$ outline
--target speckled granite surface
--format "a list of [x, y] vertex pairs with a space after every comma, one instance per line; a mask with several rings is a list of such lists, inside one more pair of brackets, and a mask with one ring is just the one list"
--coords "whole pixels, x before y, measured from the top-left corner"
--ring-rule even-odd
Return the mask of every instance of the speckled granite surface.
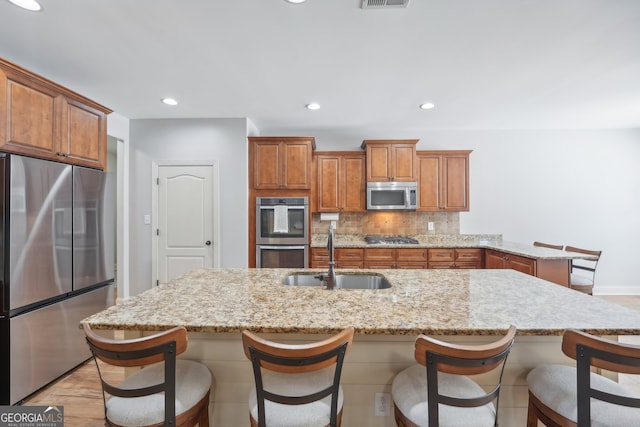
[[[503, 334], [510, 323], [518, 326], [518, 335], [561, 335], [566, 328], [575, 328], [599, 335], [640, 335], [640, 312], [636, 311], [511, 270], [336, 270], [356, 274], [370, 272], [384, 275], [392, 284], [392, 288], [381, 290], [358, 290], [340, 289], [328, 291], [318, 287], [292, 287], [281, 284], [287, 275], [300, 270], [276, 269], [204, 269], [191, 272], [167, 284], [152, 289], [84, 320], [97, 329], [160, 330], [182, 324], [193, 332], [239, 332], [245, 329], [269, 333], [334, 333], [348, 326], [354, 326], [358, 334], [391, 335], [412, 335], [422, 333], [433, 335], [484, 335]], [[306, 273], [322, 270], [305, 270]]]
[[[367, 244], [363, 235], [345, 235], [335, 234], [335, 248], [360, 247], [365, 248], [386, 247], [409, 248], [487, 248], [499, 250], [504, 252], [536, 259], [593, 259], [594, 257], [588, 255], [540, 247], [536, 247], [531, 244], [526, 244], [514, 242], [503, 242], [501, 235], [409, 235], [420, 243], [418, 244]], [[327, 235], [312, 235], [311, 247], [326, 247], [327, 241]]]

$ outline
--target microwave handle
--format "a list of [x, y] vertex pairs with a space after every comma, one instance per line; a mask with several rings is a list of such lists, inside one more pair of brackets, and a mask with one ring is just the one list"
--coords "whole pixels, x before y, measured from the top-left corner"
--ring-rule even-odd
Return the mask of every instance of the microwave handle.
[[408, 208], [410, 207], [410, 191], [411, 190], [407, 189], [405, 191], [405, 207]]
[[271, 246], [259, 245], [259, 249], [269, 249], [274, 250], [283, 249], [288, 250], [299, 249], [303, 249], [306, 247], [304, 246], [280, 246], [282, 245], [276, 246]]

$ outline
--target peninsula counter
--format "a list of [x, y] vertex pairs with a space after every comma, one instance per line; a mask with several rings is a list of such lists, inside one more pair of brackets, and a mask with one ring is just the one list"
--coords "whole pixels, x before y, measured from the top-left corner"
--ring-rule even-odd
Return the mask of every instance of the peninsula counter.
[[560, 352], [560, 337], [566, 328], [575, 328], [614, 339], [619, 335], [640, 335], [640, 313], [512, 270], [337, 270], [342, 272], [383, 274], [391, 283], [392, 288], [379, 290], [326, 290], [316, 287], [292, 287], [281, 284], [287, 275], [304, 270], [277, 269], [205, 269], [193, 271], [165, 285], [161, 285], [83, 320], [95, 329], [130, 331], [129, 335], [167, 329], [177, 325], [185, 326], [189, 332], [189, 348], [184, 357], [202, 360], [212, 369], [217, 388], [212, 395], [211, 414], [212, 425], [233, 427], [247, 423], [246, 399], [253, 382], [251, 368], [242, 351], [240, 331], [250, 329], [272, 339], [294, 342], [315, 341], [349, 326], [356, 329], [354, 344], [346, 359], [343, 374], [345, 397], [344, 425], [394, 426], [393, 417], [373, 417], [374, 392], [388, 392], [394, 375], [413, 362], [413, 342], [418, 334], [423, 333], [451, 341], [471, 343], [486, 342], [505, 332], [511, 323], [518, 327], [518, 335], [506, 368], [500, 409], [501, 425], [506, 427], [526, 424], [526, 375], [531, 368], [545, 362], [572, 363]]

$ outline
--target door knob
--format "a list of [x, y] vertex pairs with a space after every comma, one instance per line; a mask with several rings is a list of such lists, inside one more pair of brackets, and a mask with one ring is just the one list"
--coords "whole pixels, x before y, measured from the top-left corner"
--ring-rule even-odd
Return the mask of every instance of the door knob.
[[209, 240], [208, 240], [204, 243], [208, 246], [212, 245], [211, 244], [211, 241]]

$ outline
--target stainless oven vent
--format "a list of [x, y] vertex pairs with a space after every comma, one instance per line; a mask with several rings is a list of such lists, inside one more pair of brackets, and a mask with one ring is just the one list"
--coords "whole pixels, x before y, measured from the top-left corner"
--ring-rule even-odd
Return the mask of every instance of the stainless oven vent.
[[410, 0], [362, 0], [362, 8], [365, 9], [371, 8], [372, 9], [401, 8], [406, 8]]

